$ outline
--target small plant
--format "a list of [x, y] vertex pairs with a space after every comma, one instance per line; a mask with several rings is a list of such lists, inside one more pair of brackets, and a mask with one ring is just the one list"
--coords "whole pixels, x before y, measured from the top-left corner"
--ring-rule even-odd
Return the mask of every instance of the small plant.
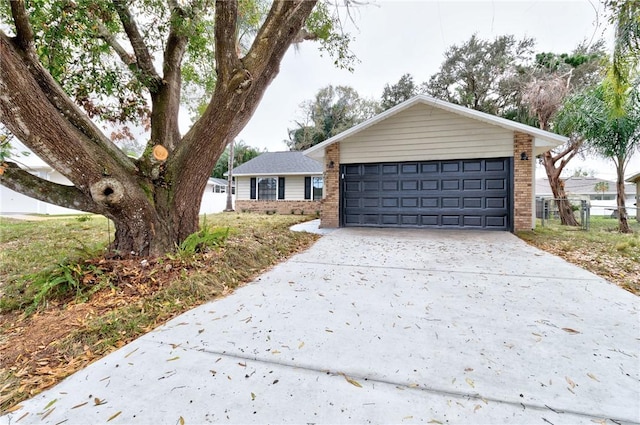
[[76, 217], [76, 220], [79, 222], [86, 222], [91, 220], [92, 218], [92, 216], [87, 214], [83, 215], [81, 215]]
[[192, 255], [196, 253], [203, 252], [211, 248], [222, 246], [229, 234], [229, 228], [211, 228], [205, 224], [201, 230], [190, 235], [178, 246], [178, 254], [182, 256], [188, 255]]
[[318, 218], [320, 217], [320, 210], [316, 210], [315, 213], [315, 217]]
[[83, 288], [83, 276], [88, 272], [92, 272], [93, 266], [85, 267], [79, 263], [71, 262], [61, 262], [49, 270], [44, 271], [34, 275], [27, 275], [25, 279], [32, 280], [31, 289], [34, 293], [31, 306], [26, 311], [27, 314], [31, 314], [38, 308], [46, 304], [49, 299], [69, 297], [73, 294], [77, 297], [81, 296]]

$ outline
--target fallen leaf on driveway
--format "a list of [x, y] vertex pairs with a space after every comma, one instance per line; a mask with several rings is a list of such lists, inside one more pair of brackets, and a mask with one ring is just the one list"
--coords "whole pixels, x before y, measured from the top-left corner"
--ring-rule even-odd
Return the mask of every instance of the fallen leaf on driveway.
[[350, 378], [345, 374], [341, 373], [341, 374], [345, 379], [348, 382], [353, 385], [357, 387], [362, 388], [362, 385], [357, 381], [351, 378]]
[[110, 417], [108, 418], [107, 422], [108, 422], [114, 419], [120, 415], [123, 412], [119, 411], [117, 412]]
[[579, 334], [582, 333], [578, 331], [571, 328], [561, 328], [566, 332], [572, 334]]
[[482, 406], [478, 404], [479, 405], [476, 405], [474, 409], [474, 413], [478, 410], [482, 408]]
[[596, 381], [600, 382], [599, 379], [597, 379], [595, 375], [591, 373], [587, 373], [587, 376]]
[[570, 379], [569, 377], [565, 377], [565, 378], [567, 382], [570, 386], [572, 389], [576, 387], [576, 386], [575, 382]]
[[466, 378], [465, 381], [473, 388], [475, 388], [475, 385], [473, 380], [469, 378]]

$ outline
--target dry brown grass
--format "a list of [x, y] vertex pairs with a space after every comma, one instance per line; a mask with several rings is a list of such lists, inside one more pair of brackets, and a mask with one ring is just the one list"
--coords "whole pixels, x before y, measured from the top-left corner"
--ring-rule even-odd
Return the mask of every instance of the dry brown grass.
[[[181, 313], [205, 302], [227, 295], [262, 272], [308, 246], [317, 239], [317, 235], [289, 231], [287, 227], [310, 218], [298, 216], [269, 216], [231, 213], [207, 216], [208, 225], [217, 228], [230, 228], [229, 236], [221, 246], [195, 252], [183, 252], [156, 259], [106, 260], [99, 255], [108, 239], [107, 221], [97, 217], [87, 221], [79, 221], [73, 218], [52, 221], [24, 222], [0, 219], [0, 250], [2, 254], [0, 318], [0, 412], [5, 412], [22, 400], [31, 397], [85, 366]], [[42, 288], [42, 277], [59, 274], [61, 270], [74, 270], [74, 284], [54, 287], [38, 305], [34, 305], [35, 297]], [[45, 272], [27, 276], [20, 270]], [[83, 253], [79, 256], [68, 256], [75, 251]]]

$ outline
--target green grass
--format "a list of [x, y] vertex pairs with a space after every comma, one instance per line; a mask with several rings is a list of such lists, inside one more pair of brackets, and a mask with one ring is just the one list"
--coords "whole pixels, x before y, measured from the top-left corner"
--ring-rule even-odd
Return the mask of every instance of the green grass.
[[[79, 220], [73, 217], [42, 221], [22, 221], [0, 218], [0, 312], [0, 359], [10, 353], [15, 357], [15, 364], [0, 362], [0, 382], [6, 382], [0, 389], [0, 412], [50, 385], [53, 374], [59, 380], [94, 360], [185, 311], [210, 300], [231, 293], [233, 289], [315, 241], [318, 235], [287, 231], [291, 225], [314, 218], [300, 215], [269, 215], [224, 213], [209, 215], [202, 219], [202, 230], [185, 241], [176, 252], [157, 259], [149, 259], [143, 267], [139, 258], [122, 261], [102, 259], [114, 227], [101, 217]], [[39, 372], [43, 358], [56, 373]], [[29, 352], [17, 352], [12, 347], [29, 347]]]

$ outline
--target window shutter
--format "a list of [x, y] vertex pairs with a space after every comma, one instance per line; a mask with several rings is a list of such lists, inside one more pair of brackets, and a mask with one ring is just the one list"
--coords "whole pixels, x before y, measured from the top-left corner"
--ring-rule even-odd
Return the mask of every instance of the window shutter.
[[283, 177], [279, 177], [278, 180], [278, 199], [285, 199], [285, 178]]
[[305, 177], [304, 200], [305, 199], [311, 199], [311, 177]]
[[250, 199], [256, 199], [256, 178], [251, 178], [250, 181]]

